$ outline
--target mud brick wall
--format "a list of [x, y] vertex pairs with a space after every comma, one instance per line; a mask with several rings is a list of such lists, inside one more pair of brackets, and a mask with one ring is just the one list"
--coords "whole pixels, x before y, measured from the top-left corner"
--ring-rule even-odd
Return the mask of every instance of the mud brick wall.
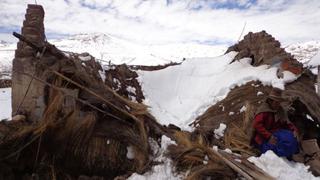
[[254, 33], [251, 32], [244, 36], [244, 39], [232, 46], [228, 48], [227, 53], [231, 51], [235, 51], [239, 52], [235, 59], [238, 60], [245, 57], [249, 57], [253, 59], [252, 64], [254, 66], [258, 66], [263, 64], [272, 65], [279, 63], [281, 63], [281, 68], [284, 70], [288, 70], [296, 74], [300, 74], [302, 71], [302, 64], [297, 61], [293, 56], [285, 51], [281, 46], [280, 42], [273, 37], [265, 31]]
[[[15, 53], [15, 57], [13, 61], [12, 86], [12, 114], [15, 114], [19, 105], [22, 101], [26, 92], [31, 79], [30, 77], [23, 74], [23, 73], [34, 74], [38, 77], [42, 77], [41, 76], [40, 72], [37, 72], [36, 63], [37, 60], [36, 55], [37, 52], [25, 43], [19, 40]], [[20, 33], [32, 42], [40, 46], [44, 43], [45, 39], [44, 28], [44, 11], [42, 6], [36, 5], [28, 5], [27, 12], [26, 10], [25, 19]], [[42, 99], [44, 86], [37, 81], [33, 80], [28, 93], [20, 107], [18, 114], [21, 113], [28, 115], [28, 120], [35, 121], [39, 119], [41, 111], [40, 104], [42, 103]], [[33, 111], [36, 107], [40, 111]]]

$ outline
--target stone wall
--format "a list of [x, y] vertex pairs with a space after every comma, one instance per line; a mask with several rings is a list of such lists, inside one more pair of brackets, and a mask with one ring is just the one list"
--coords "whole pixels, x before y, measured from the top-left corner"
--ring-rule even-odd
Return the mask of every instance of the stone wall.
[[[41, 73], [37, 72], [36, 64], [37, 60], [36, 55], [37, 52], [25, 43], [19, 40], [15, 53], [15, 57], [13, 61], [12, 84], [12, 114], [21, 113], [28, 115], [28, 119], [32, 121], [38, 120], [40, 113], [42, 113], [31, 110], [36, 108], [42, 100], [44, 86], [37, 81], [33, 80], [29, 90], [25, 98], [24, 97], [28, 88], [31, 78], [22, 73], [34, 74], [38, 77], [41, 77]], [[44, 27], [43, 20], [44, 22], [44, 11], [42, 6], [36, 5], [28, 5], [23, 26], [21, 30], [21, 34], [29, 40], [34, 43], [40, 46], [44, 44], [45, 40]], [[20, 104], [19, 112], [17, 112]]]

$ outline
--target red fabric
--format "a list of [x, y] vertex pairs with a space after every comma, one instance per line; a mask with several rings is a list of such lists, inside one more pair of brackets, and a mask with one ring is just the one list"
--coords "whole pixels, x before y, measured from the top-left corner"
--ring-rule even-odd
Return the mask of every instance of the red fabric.
[[272, 112], [261, 112], [255, 116], [253, 126], [256, 131], [254, 139], [255, 142], [260, 145], [261, 144], [265, 141], [267, 141], [274, 132], [280, 129], [288, 129], [294, 132], [295, 130], [297, 133], [297, 128], [291, 123], [276, 121], [278, 122], [275, 122], [274, 117], [274, 113]]

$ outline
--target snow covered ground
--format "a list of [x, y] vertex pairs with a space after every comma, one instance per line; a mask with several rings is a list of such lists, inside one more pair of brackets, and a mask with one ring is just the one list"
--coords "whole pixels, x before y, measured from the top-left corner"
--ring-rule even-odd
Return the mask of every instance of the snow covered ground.
[[100, 33], [95, 33], [93, 34], [81, 34], [70, 37], [66, 39], [60, 40], [50, 40], [49, 42], [53, 43], [60, 49], [65, 51], [69, 51], [79, 53], [87, 52], [94, 56], [95, 58], [104, 60], [109, 61], [114, 64], [120, 64], [125, 63], [131, 65], [159, 65], [166, 64], [172, 62], [181, 62], [185, 58], [189, 57], [210, 56], [215, 56], [223, 54], [226, 51], [227, 47], [226, 45], [205, 45], [194, 43], [175, 44], [163, 45], [143, 45], [135, 43], [109, 35]]
[[319, 50], [320, 52], [320, 41], [308, 41], [310, 42], [298, 43], [292, 44], [286, 47], [285, 50], [290, 53], [299, 61], [306, 65], [311, 58], [316, 55]]
[[[82, 34], [74, 35], [64, 39], [49, 39], [48, 41], [56, 45], [61, 50], [79, 53], [87, 52], [94, 56], [95, 58], [104, 60], [103, 62], [111, 61], [114, 64], [120, 64], [124, 63], [132, 65], [157, 65], [166, 64], [172, 62], [181, 62], [183, 58], [206, 57], [215, 57], [224, 54], [228, 46], [227, 44], [217, 45], [210, 45], [195, 43], [184, 43], [168, 44], [164, 45], [160, 44], [154, 45], [146, 45], [139, 44], [123, 39], [118, 38], [108, 34], [96, 33], [90, 34]], [[307, 63], [320, 49], [320, 41], [309, 41], [311, 42], [298, 43], [289, 45], [285, 49], [296, 57], [300, 62]], [[0, 41], [0, 71], [11, 71], [12, 61], [14, 57], [14, 51], [16, 48], [16, 43], [12, 44]]]
[[226, 97], [227, 93], [234, 87], [238, 85], [242, 85], [253, 80], [259, 80], [265, 85], [270, 85], [283, 89], [286, 82], [290, 82], [298, 78], [290, 72], [284, 71], [284, 78], [278, 78], [276, 74], [278, 68], [265, 65], [257, 67], [250, 66], [251, 59], [247, 58], [231, 63], [237, 52], [231, 52], [225, 55], [213, 58], [194, 58], [188, 59], [178, 66], [172, 66], [162, 70], [156, 71], [138, 71], [140, 83], [146, 99], [144, 103], [151, 107], [150, 111], [157, 119], [161, 123], [167, 125], [171, 123], [185, 129], [189, 129], [188, 125], [197, 117], [203, 113], [207, 108]]
[[0, 88], [0, 106], [1, 104], [0, 111], [0, 120], [5, 119], [11, 118], [11, 88]]
[[274, 177], [278, 180], [289, 180], [287, 179], [294, 180], [319, 180], [320, 178], [320, 177], [314, 177], [308, 170], [309, 167], [301, 163], [297, 163], [290, 161], [286, 160], [288, 159], [278, 157], [276, 154], [271, 151], [267, 151], [264, 155], [263, 153], [260, 157], [250, 157], [248, 160]]
[[150, 143], [153, 150], [157, 155], [155, 159], [155, 161], [163, 162], [163, 164], [155, 165], [157, 166], [152, 167], [152, 170], [142, 175], [140, 175], [136, 173], [132, 174], [128, 179], [129, 180], [178, 180], [183, 179], [183, 176], [181, 175], [176, 174], [173, 170], [172, 163], [172, 161], [165, 156], [165, 151], [166, 153], [167, 147], [171, 144], [175, 144], [175, 142], [165, 136], [162, 136], [161, 141], [161, 147], [158, 146], [156, 142]]

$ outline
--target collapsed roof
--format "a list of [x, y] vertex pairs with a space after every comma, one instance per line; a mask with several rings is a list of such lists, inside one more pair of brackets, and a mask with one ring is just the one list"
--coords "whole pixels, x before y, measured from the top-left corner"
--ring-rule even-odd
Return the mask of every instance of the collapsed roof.
[[[137, 172], [142, 173], [147, 171], [153, 163], [150, 139], [158, 140], [164, 134], [175, 140], [177, 144], [168, 148], [170, 157], [174, 160], [177, 170], [186, 171], [191, 169], [189, 179], [195, 179], [205, 177], [223, 177], [236, 178], [235, 167], [221, 160], [222, 158], [209, 148], [215, 140], [212, 136], [212, 131], [218, 127], [220, 123], [226, 123], [230, 129], [223, 143], [217, 141], [213, 143], [244, 153], [253, 153], [249, 145], [241, 142], [235, 136], [248, 142], [251, 111], [243, 112], [238, 111], [243, 107], [254, 109], [267, 95], [271, 87], [264, 86], [259, 82], [250, 82], [242, 86], [233, 88], [226, 98], [211, 107], [194, 122], [195, 130], [192, 134], [172, 125], [167, 128], [159, 124], [141, 103], [145, 96], [137, 80], [138, 74], [131, 69], [141, 69], [151, 71], [168, 67], [129, 67], [125, 65], [111, 66], [106, 71], [88, 54], [64, 53], [45, 40], [43, 20], [44, 16], [44, 11], [42, 7], [37, 5], [28, 5], [26, 16], [22, 29], [22, 36], [18, 44], [13, 64], [12, 87], [12, 103], [13, 115], [17, 114], [26, 116], [27, 122], [17, 118], [21, 121], [2, 122], [0, 126], [1, 144], [0, 142], [1, 169], [5, 169], [8, 173], [0, 176], [32, 179], [34, 174], [42, 179], [51, 179], [52, 173], [59, 178], [79, 179], [82, 175], [104, 177], [108, 179]], [[282, 49], [279, 42], [265, 32], [250, 33], [239, 43], [229, 48], [227, 52], [238, 51], [235, 61], [245, 57], [253, 58], [252, 65], [257, 66], [265, 64], [279, 68], [279, 78], [284, 71], [289, 71], [299, 76], [297, 80], [285, 86], [285, 95], [294, 100], [294, 105], [298, 111], [292, 113], [291, 117], [298, 117], [297, 122], [306, 121], [306, 114], [310, 115], [315, 120], [319, 122], [320, 118], [319, 106], [320, 101], [314, 90], [314, 76], [304, 69], [300, 63]], [[306, 132], [306, 136], [317, 137], [317, 128], [314, 134]], [[202, 161], [209, 156], [210, 163], [206, 166]], [[239, 112], [231, 116], [229, 112]], [[302, 130], [307, 128], [300, 126]]]

